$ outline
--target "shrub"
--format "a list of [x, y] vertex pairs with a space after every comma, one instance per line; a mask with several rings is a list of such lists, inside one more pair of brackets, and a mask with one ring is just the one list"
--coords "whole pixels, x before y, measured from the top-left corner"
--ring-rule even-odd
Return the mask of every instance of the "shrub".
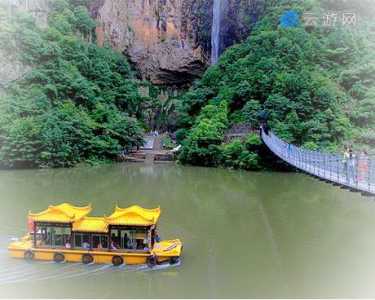
[[260, 170], [260, 165], [259, 156], [255, 149], [251, 150], [251, 148], [255, 145], [259, 145], [251, 135], [245, 143], [238, 139], [236, 139], [229, 144], [223, 145], [222, 150], [222, 165], [226, 167], [237, 168], [248, 170]]
[[183, 163], [189, 163], [194, 165], [215, 166], [219, 165], [221, 152], [219, 147], [224, 139], [224, 131], [227, 125], [227, 116], [228, 110], [226, 101], [222, 101], [219, 105], [215, 105], [211, 104], [206, 106], [203, 110], [194, 127], [188, 134], [186, 139], [183, 143], [181, 152], [178, 159]]

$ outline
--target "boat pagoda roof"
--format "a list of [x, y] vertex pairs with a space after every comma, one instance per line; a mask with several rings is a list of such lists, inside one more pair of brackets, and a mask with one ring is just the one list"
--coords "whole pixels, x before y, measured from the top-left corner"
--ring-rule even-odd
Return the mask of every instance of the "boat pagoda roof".
[[45, 210], [39, 213], [29, 213], [29, 217], [35, 222], [58, 223], [72, 224], [73, 231], [80, 232], [107, 233], [110, 225], [117, 226], [134, 226], [145, 227], [154, 225], [158, 222], [161, 212], [160, 207], [153, 209], [146, 209], [136, 205], [126, 208], [122, 208], [116, 207], [112, 215], [108, 217], [89, 217], [88, 215], [92, 210], [91, 205], [83, 207], [76, 207], [68, 203], [64, 203], [56, 206], [50, 206]]
[[72, 226], [73, 231], [80, 232], [101, 233], [107, 233], [109, 225], [108, 224], [105, 220], [105, 218], [99, 217], [84, 217], [84, 218], [80, 220], [73, 223], [73, 228]]
[[29, 213], [29, 216], [33, 221], [38, 222], [65, 223], [73, 223], [80, 220], [89, 214], [92, 210], [91, 205], [83, 207], [77, 207], [67, 203], [65, 203], [55, 206], [50, 206], [45, 210], [39, 213]]
[[160, 207], [153, 209], [146, 209], [136, 205], [126, 208], [122, 208], [116, 207], [115, 212], [110, 216], [105, 218], [107, 223], [110, 225], [125, 226], [150, 226], [154, 225], [158, 222], [161, 212]]

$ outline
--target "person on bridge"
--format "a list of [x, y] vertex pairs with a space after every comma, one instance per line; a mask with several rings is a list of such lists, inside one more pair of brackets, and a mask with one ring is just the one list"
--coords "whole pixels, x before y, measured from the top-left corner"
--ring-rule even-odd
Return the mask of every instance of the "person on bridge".
[[287, 153], [289, 159], [291, 157], [292, 149], [292, 145], [289, 143], [287, 147]]
[[362, 151], [358, 158], [358, 162], [357, 166], [358, 170], [357, 169], [358, 177], [358, 181], [360, 182], [364, 182], [367, 180], [368, 182], [369, 174], [369, 167], [368, 154], [366, 151]]
[[270, 135], [269, 134], [268, 120], [269, 114], [266, 110], [262, 110], [258, 115], [260, 122], [261, 131], [263, 129], [266, 135]]
[[345, 154], [347, 158], [346, 166], [347, 170], [347, 181], [349, 184], [353, 182], [354, 183], [358, 182], [357, 181], [356, 170], [356, 157], [351, 147], [348, 152], [348, 153]]
[[346, 180], [348, 181], [348, 163], [350, 155], [349, 152], [349, 148], [347, 147], [346, 146], [343, 154], [343, 158], [342, 162], [343, 166], [343, 170], [346, 176]]

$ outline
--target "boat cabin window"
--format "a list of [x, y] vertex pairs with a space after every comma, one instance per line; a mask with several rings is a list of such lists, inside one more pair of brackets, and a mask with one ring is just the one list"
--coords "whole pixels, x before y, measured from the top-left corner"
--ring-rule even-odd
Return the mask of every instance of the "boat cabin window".
[[71, 228], [69, 224], [56, 224], [40, 223], [36, 225], [36, 239], [35, 243], [36, 247], [41, 247], [41, 248], [45, 247], [56, 248], [63, 248], [67, 247], [70, 248], [71, 238]]
[[125, 227], [123, 228], [119, 228], [111, 229], [111, 250], [117, 250], [124, 249], [130, 251], [149, 251], [148, 232], [148, 228], [133, 228]]
[[91, 249], [91, 245], [92, 245], [91, 241], [91, 237], [89, 233], [76, 233], [78, 232], [74, 233], [74, 248], [89, 249]]
[[104, 249], [108, 250], [109, 245], [108, 242], [108, 235], [106, 234], [94, 234], [92, 235], [93, 249], [101, 250], [105, 250]]

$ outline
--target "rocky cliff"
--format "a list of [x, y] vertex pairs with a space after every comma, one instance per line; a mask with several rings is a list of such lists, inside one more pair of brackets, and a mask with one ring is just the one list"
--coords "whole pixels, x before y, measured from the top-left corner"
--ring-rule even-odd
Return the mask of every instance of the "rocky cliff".
[[[0, 4], [4, 6], [5, 10], [4, 11], [8, 15], [0, 16], [0, 28], [6, 28], [5, 23], [5, 19], [15, 13], [21, 11], [30, 13], [35, 19], [37, 23], [40, 27], [44, 27], [47, 25], [48, 7], [48, 0], [8, 0]], [[19, 59], [17, 53], [10, 52], [5, 49], [0, 49], [0, 95], [2, 92], [3, 88], [7, 86], [12, 82], [17, 80], [21, 78], [30, 70], [30, 66], [25, 66]]]
[[[210, 60], [212, 15], [213, 1], [197, 0], [95, 0], [90, 5], [91, 14], [98, 22], [96, 34], [98, 44], [102, 45], [107, 42], [113, 47], [127, 55], [143, 79], [151, 80], [154, 84], [179, 86], [191, 83], [196, 78], [200, 76], [207, 66]], [[223, 0], [222, 10], [222, 19], [220, 31], [220, 46], [221, 51], [231, 45], [247, 37], [253, 25], [262, 12], [264, 0]]]
[[235, 43], [242, 41], [248, 37], [250, 33], [252, 28], [262, 14], [264, 10], [265, 6], [265, 0], [221, 0], [224, 2], [222, 6], [222, 17], [220, 35], [220, 51], [221, 53], [227, 48], [231, 46]]

